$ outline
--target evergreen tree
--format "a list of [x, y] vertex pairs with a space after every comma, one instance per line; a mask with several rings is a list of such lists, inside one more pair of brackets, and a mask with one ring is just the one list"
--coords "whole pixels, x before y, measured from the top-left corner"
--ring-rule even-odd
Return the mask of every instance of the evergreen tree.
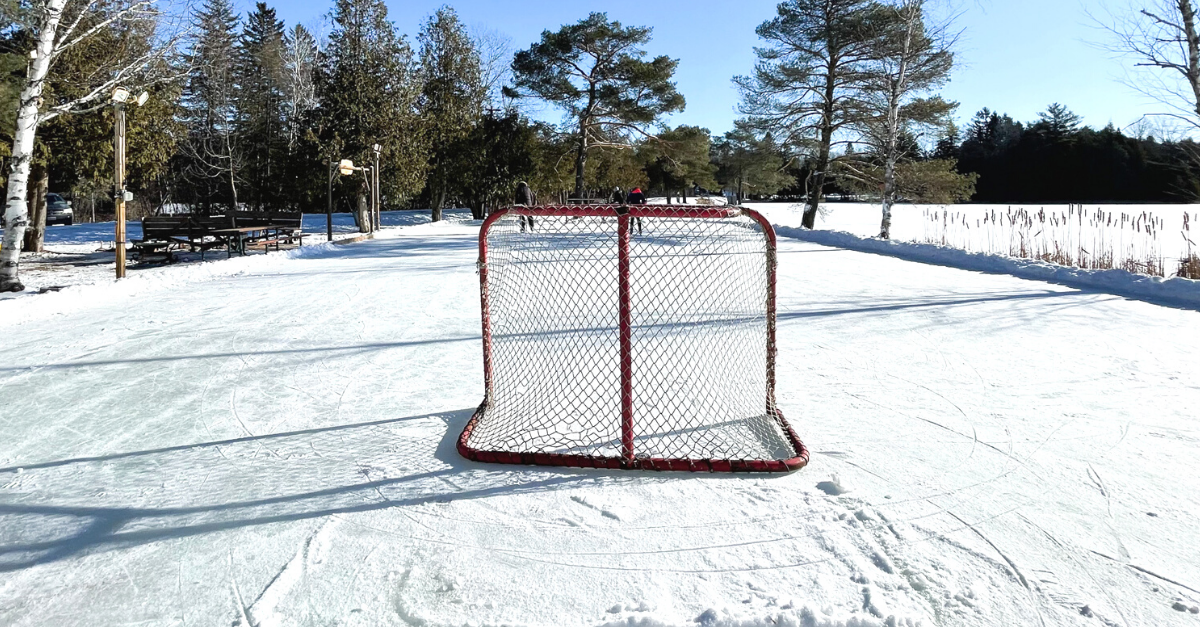
[[[333, 12], [333, 30], [329, 38], [331, 43], [321, 54], [316, 83], [319, 104], [315, 132], [322, 158], [348, 158], [362, 164], [372, 157], [372, 146], [377, 143], [382, 146], [381, 186], [383, 194], [391, 203], [410, 198], [423, 188], [426, 159], [425, 142], [415, 114], [415, 105], [420, 86], [411, 48], [387, 18], [387, 8], [383, 0], [337, 0]], [[350, 199], [364, 187], [360, 176], [348, 181], [341, 181], [339, 198]]]
[[276, 16], [275, 10], [258, 1], [254, 11], [247, 16], [241, 36], [237, 42], [236, 93], [238, 143], [242, 146], [244, 191], [241, 195], [243, 202], [258, 210], [280, 210], [285, 205], [284, 162], [287, 157], [288, 134], [285, 116], [285, 101], [288, 86], [285, 62], [284, 25]]
[[241, 148], [236, 134], [237, 116], [237, 65], [236, 34], [239, 21], [233, 10], [231, 0], [206, 0], [194, 18], [196, 33], [190, 42], [191, 49], [187, 61], [191, 69], [183, 96], [188, 138], [180, 158], [180, 168], [184, 183], [184, 199], [206, 214], [215, 211], [221, 207], [236, 208], [239, 202], [238, 194], [242, 162]]
[[811, 178], [803, 226], [813, 229], [820, 200], [830, 174], [836, 138], [846, 126], [856, 120], [865, 67], [876, 51], [871, 25], [879, 9], [875, 0], [787, 0], [777, 5], [777, 16], [760, 25], [756, 32], [768, 45], [755, 49], [759, 59], [752, 76], [734, 77], [744, 99], [741, 108], [760, 132], [772, 131], [786, 144], [807, 150], [812, 156]]
[[945, 129], [943, 134], [939, 138], [933, 153], [933, 158], [942, 160], [951, 159], [957, 159], [959, 155], [960, 137], [960, 131], [957, 125], [951, 120]]
[[1061, 139], [1078, 130], [1083, 118], [1072, 112], [1065, 106], [1058, 103], [1052, 103], [1045, 112], [1039, 113], [1039, 122], [1035, 127], [1052, 139], [1056, 140]]
[[660, 134], [653, 140], [646, 142], [643, 148], [644, 157], [647, 161], [646, 170], [652, 188], [663, 192], [670, 202], [676, 191], [685, 202], [689, 190], [696, 186], [708, 188], [715, 187], [716, 183], [714, 176], [716, 169], [711, 162], [711, 136], [708, 129], [685, 125]]
[[735, 128], [713, 144], [713, 159], [717, 166], [717, 180], [726, 187], [733, 190], [739, 203], [753, 195], [760, 196], [773, 194], [796, 183], [795, 177], [787, 171], [788, 159], [769, 132], [760, 137], [755, 134], [750, 123], [745, 120], [735, 121]]
[[514, 56], [513, 67], [515, 87], [505, 91], [512, 97], [533, 96], [558, 106], [566, 111], [570, 120], [565, 131], [574, 137], [575, 165], [575, 194], [583, 197], [585, 190], [585, 169], [589, 151], [594, 148], [629, 146], [638, 138], [651, 136], [648, 128], [666, 113], [683, 110], [686, 103], [671, 81], [678, 62], [663, 55], [645, 62], [643, 46], [650, 41], [652, 29], [644, 27], [624, 27], [617, 21], [610, 22], [605, 13], [593, 13], [578, 23], [564, 26], [557, 32], [543, 31], [540, 42]]
[[417, 104], [429, 146], [427, 189], [434, 222], [439, 220], [448, 195], [455, 191], [455, 182], [462, 180], [464, 173], [458, 166], [464, 161], [455, 159], [452, 150], [466, 148], [457, 142], [469, 134], [481, 116], [483, 104], [486, 96], [478, 51], [452, 8], [442, 7], [426, 22], [419, 35], [422, 90]]
[[486, 209], [512, 203], [512, 193], [520, 181], [532, 181], [535, 177], [540, 144], [539, 127], [513, 112], [501, 117], [486, 115], [449, 152], [458, 162], [454, 167], [463, 176], [458, 183], [475, 219], [482, 219]]

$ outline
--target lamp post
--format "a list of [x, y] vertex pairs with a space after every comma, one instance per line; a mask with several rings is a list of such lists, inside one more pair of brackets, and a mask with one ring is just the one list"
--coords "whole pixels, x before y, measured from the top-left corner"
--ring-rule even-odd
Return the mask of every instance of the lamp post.
[[329, 164], [327, 202], [327, 241], [332, 242], [333, 238], [332, 215], [333, 206], [332, 193], [334, 175], [334, 171], [337, 161], [330, 159]]
[[[115, 234], [116, 278], [120, 279], [126, 277], [126, 203], [132, 200], [132, 194], [125, 189], [125, 176], [126, 136], [125, 109], [132, 93], [124, 87], [117, 87], [113, 92], [111, 98], [114, 108], [114, 193], [116, 221]], [[133, 101], [139, 106], [143, 106], [150, 96], [144, 91]]]
[[363, 168], [356, 168], [351, 160], [346, 159], [340, 160], [329, 160], [329, 172], [327, 198], [327, 241], [333, 242], [333, 227], [332, 223], [333, 207], [333, 182], [336, 172], [345, 177], [355, 172]]
[[381, 229], [381, 210], [380, 177], [380, 158], [382, 147], [380, 144], [374, 144], [373, 148], [374, 164], [372, 175], [372, 194], [374, 201], [374, 213], [373, 224], [376, 230]]

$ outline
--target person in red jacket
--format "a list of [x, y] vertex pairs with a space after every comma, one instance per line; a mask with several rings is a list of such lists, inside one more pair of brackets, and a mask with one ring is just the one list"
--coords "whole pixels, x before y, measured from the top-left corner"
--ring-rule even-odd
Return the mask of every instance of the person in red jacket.
[[[629, 194], [625, 204], [632, 205], [646, 205], [646, 196], [639, 187], [635, 187]], [[642, 234], [642, 221], [640, 217], [634, 217], [634, 223], [637, 228], [638, 233]]]

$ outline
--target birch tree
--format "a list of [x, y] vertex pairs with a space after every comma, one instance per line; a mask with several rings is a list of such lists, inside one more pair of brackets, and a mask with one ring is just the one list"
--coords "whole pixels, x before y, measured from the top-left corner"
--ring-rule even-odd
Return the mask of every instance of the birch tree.
[[110, 94], [116, 86], [123, 86], [136, 90], [170, 75], [168, 60], [178, 38], [164, 36], [152, 28], [152, 44], [129, 55], [114, 55], [111, 62], [90, 77], [83, 95], [60, 101], [44, 98], [47, 82], [64, 54], [106, 30], [132, 28], [139, 24], [159, 25], [165, 13], [157, 0], [32, 0], [26, 12], [32, 42], [23, 85], [19, 97], [6, 193], [5, 216], [6, 228], [0, 250], [0, 292], [21, 291], [25, 288], [18, 278], [19, 258], [26, 229], [29, 223], [28, 189], [34, 149], [39, 126], [61, 115], [93, 112], [109, 105]]
[[296, 25], [286, 34], [284, 50], [284, 68], [286, 79], [286, 87], [284, 105], [287, 122], [286, 129], [289, 154], [294, 153], [303, 133], [306, 117], [318, 105], [314, 76], [319, 52], [315, 37], [302, 25]]
[[[882, 18], [873, 24], [875, 46], [868, 67], [864, 73], [860, 115], [853, 125], [871, 150], [864, 155], [868, 160], [843, 163], [848, 176], [869, 188], [877, 184], [881, 194], [882, 214], [880, 238], [890, 238], [892, 208], [901, 192], [898, 169], [901, 164], [919, 156], [920, 142], [930, 130], [939, 133], [950, 125], [950, 115], [958, 104], [945, 101], [935, 92], [948, 81], [954, 58], [951, 48], [954, 40], [945, 24], [932, 23], [926, 16], [927, 0], [895, 0], [883, 12]], [[910, 168], [911, 173], [920, 173], [920, 169]], [[921, 185], [911, 185], [915, 190]]]
[[759, 133], [771, 132], [783, 145], [800, 149], [811, 155], [812, 171], [806, 183], [808, 191], [802, 226], [813, 229], [823, 191], [830, 176], [836, 148], [847, 140], [839, 138], [845, 128], [856, 120], [866, 68], [877, 49], [870, 23], [880, 6], [872, 0], [788, 0], [778, 5], [776, 16], [758, 27], [757, 33], [767, 44], [755, 49], [759, 59], [752, 75], [734, 77], [743, 97], [741, 110]]

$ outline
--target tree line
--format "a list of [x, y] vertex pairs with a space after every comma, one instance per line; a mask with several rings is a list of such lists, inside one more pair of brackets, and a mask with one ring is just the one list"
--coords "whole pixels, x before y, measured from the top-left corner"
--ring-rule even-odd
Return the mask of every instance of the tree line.
[[[14, 116], [0, 130], [6, 188], [6, 229], [0, 257], [0, 290], [16, 288], [17, 252], [41, 248], [47, 190], [67, 192], [84, 211], [112, 203], [112, 109], [107, 96], [118, 86], [151, 94], [144, 106], [128, 106], [128, 188], [143, 215], [172, 205], [207, 214], [235, 209], [323, 211], [332, 161], [372, 162], [378, 145], [385, 208], [431, 208], [435, 220], [447, 206], [469, 206], [476, 215], [508, 202], [518, 181], [527, 181], [544, 201], [605, 197], [636, 186], [672, 198], [721, 188], [739, 200], [783, 195], [804, 198], [804, 224], [811, 228], [824, 196], [839, 191], [880, 201], [882, 237], [889, 236], [891, 208], [895, 202], [1173, 200], [1196, 194], [1198, 152], [1192, 143], [1128, 137], [1113, 128], [1092, 131], [1058, 105], [1030, 125], [984, 110], [963, 133], [952, 123], [958, 105], [939, 95], [954, 70], [957, 32], [920, 0], [785, 0], [756, 31], [761, 40], [753, 73], [733, 78], [743, 97], [734, 129], [715, 138], [703, 127], [665, 125], [666, 116], [683, 111], [687, 101], [672, 82], [679, 60], [645, 54], [653, 29], [622, 24], [599, 12], [542, 34], [530, 47], [516, 52], [501, 36], [467, 30], [452, 7], [444, 7], [424, 20], [412, 42], [390, 21], [384, 0], [334, 0], [325, 34], [285, 24], [265, 1], [239, 16], [229, 0], [205, 0], [195, 9], [161, 0], [0, 0], [0, 106]], [[367, 187], [362, 177], [333, 177], [339, 210], [351, 209]], [[526, 113], [530, 102], [546, 103], [564, 115], [559, 125], [533, 119]], [[1200, 77], [1200, 57], [1160, 66]], [[1154, 24], [1178, 15], [1152, 14]]]

